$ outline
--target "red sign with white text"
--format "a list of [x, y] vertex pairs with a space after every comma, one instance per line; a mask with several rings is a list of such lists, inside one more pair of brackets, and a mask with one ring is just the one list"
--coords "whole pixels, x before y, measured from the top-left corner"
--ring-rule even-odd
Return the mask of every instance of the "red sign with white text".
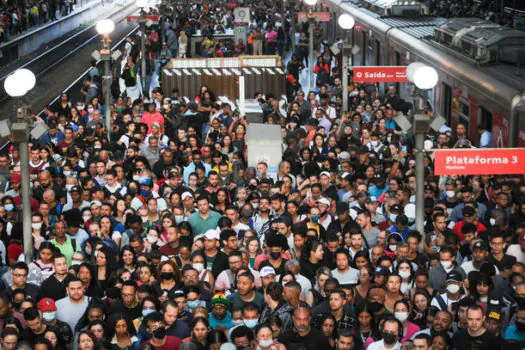
[[[329, 22], [330, 20], [330, 12], [313, 12], [312, 15], [318, 23], [319, 22]], [[308, 13], [306, 12], [301, 12], [299, 13], [298, 14], [298, 22], [308, 21]]]
[[383, 83], [394, 82], [408, 82], [406, 75], [407, 66], [372, 66], [368, 67], [354, 67], [353, 74], [353, 81], [356, 82]]
[[[158, 24], [160, 17], [161, 16], [155, 15], [147, 15], [146, 17], [146, 21], [150, 20], [151, 21], [157, 24]], [[140, 21], [140, 16], [127, 16], [127, 22], [136, 22]]]
[[436, 150], [434, 153], [434, 163], [435, 175], [482, 175], [505, 174], [525, 174], [525, 148], [489, 149], [458, 149]]

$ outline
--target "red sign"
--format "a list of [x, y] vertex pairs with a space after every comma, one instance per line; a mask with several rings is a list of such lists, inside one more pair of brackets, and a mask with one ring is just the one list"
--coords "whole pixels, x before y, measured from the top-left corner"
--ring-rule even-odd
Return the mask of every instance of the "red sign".
[[436, 175], [482, 175], [505, 174], [523, 174], [525, 167], [525, 148], [489, 149], [457, 149], [437, 150], [434, 154], [434, 166]]
[[354, 67], [353, 80], [355, 82], [368, 82], [372, 83], [395, 82], [408, 82], [406, 75], [407, 66], [372, 66], [368, 67]]
[[[159, 16], [155, 15], [147, 15], [146, 17], [146, 21], [150, 20], [151, 21], [155, 23], [159, 23]], [[139, 22], [140, 20], [140, 16], [127, 16], [127, 22]]]
[[[330, 22], [330, 12], [313, 12], [312, 15], [318, 23], [319, 22]], [[298, 22], [308, 21], [308, 13], [306, 12], [299, 12], [298, 15]]]

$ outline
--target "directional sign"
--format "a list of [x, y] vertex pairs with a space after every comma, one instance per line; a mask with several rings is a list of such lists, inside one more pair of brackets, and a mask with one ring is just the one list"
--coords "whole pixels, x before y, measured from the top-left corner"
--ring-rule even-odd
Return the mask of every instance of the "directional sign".
[[[146, 17], [146, 21], [151, 21], [153, 25], [154, 24], [158, 24], [160, 19], [161, 18], [157, 15], [147, 15]], [[140, 20], [140, 16], [127, 16], [127, 22], [130, 23], [135, 22], [139, 22]]]
[[[313, 12], [312, 15], [318, 23], [319, 22], [329, 22], [330, 20], [330, 12]], [[301, 12], [299, 13], [298, 14], [298, 22], [304, 22], [308, 20], [308, 13], [306, 12]]]
[[434, 167], [436, 175], [481, 175], [504, 174], [523, 174], [525, 167], [525, 148], [501, 148], [473, 149], [469, 148], [467, 149], [455, 149], [437, 150], [434, 153]]
[[353, 81], [356, 82], [384, 83], [385, 82], [408, 82], [406, 75], [406, 66], [371, 66], [369, 67], [354, 67]]

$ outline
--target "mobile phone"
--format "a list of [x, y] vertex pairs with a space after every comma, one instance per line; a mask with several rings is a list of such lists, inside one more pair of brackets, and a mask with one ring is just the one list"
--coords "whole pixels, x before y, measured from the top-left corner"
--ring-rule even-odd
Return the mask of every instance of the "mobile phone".
[[406, 146], [402, 146], [402, 152], [406, 152], [407, 151], [407, 147]]

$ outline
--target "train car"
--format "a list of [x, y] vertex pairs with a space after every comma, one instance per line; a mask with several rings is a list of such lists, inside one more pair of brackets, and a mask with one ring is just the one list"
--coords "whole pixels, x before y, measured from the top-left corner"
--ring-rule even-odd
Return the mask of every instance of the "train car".
[[[435, 111], [447, 119], [453, 130], [460, 121], [467, 124], [469, 135], [472, 140], [479, 140], [477, 125], [487, 125], [492, 132], [494, 147], [525, 147], [525, 97], [525, 33], [474, 18], [461, 18], [449, 20], [425, 15], [404, 17], [389, 15], [388, 11], [371, 10], [359, 0], [327, 0], [327, 5], [334, 19], [327, 31], [332, 39], [344, 36], [335, 19], [342, 13], [348, 13], [354, 17], [355, 25], [349, 36], [352, 44], [358, 46], [360, 50], [353, 50], [352, 61], [354, 66], [393, 65], [407, 65], [413, 62], [422, 62], [436, 69], [439, 75], [439, 83], [427, 96]], [[398, 90], [403, 98], [410, 96], [412, 87], [407, 83], [400, 84]]]

